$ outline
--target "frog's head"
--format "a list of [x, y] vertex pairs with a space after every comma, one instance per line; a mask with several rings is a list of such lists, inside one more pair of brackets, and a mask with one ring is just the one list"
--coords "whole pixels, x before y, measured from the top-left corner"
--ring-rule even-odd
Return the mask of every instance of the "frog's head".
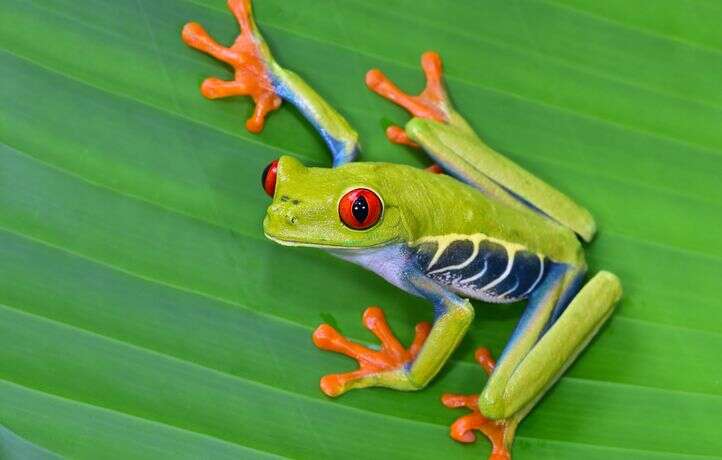
[[406, 239], [401, 210], [393, 203], [394, 191], [393, 184], [377, 171], [383, 165], [371, 163], [350, 163], [338, 168], [308, 168], [292, 157], [284, 156], [269, 165], [263, 173], [262, 181], [265, 191], [274, 198], [263, 222], [265, 236], [283, 245], [337, 248], [365, 248], [382, 246]]

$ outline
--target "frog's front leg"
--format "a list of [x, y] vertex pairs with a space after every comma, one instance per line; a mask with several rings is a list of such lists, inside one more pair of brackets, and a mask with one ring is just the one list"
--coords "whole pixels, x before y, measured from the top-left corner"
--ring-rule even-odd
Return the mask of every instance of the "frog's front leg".
[[212, 99], [236, 96], [250, 96], [256, 104], [253, 115], [246, 121], [246, 126], [249, 131], [256, 133], [262, 131], [267, 114], [279, 108], [283, 99], [293, 104], [317, 130], [326, 143], [332, 155], [334, 167], [353, 160], [359, 150], [357, 134], [343, 117], [336, 111], [317, 93], [296, 74], [280, 66], [273, 57], [252, 16], [251, 0], [228, 0], [228, 6], [238, 21], [241, 31], [233, 45], [227, 48], [217, 43], [200, 24], [190, 22], [183, 27], [182, 38], [187, 45], [208, 54], [230, 65], [234, 70], [234, 80], [226, 81], [211, 77], [204, 80], [201, 86], [201, 92], [205, 97]]
[[498, 460], [510, 458], [508, 450], [512, 442], [517, 425], [574, 360], [609, 317], [622, 293], [620, 282], [616, 276], [608, 272], [600, 272], [579, 290], [584, 271], [557, 264], [551, 270], [540, 287], [533, 293], [526, 310], [497, 364], [489, 363], [490, 357], [477, 355], [479, 361], [491, 375], [480, 396], [443, 395], [442, 402], [448, 407], [468, 407], [473, 413], [462, 417], [451, 426], [451, 438], [461, 442], [472, 442], [474, 438], [472, 430], [479, 430], [489, 438], [493, 446], [491, 459]]
[[412, 389], [405, 374], [404, 366], [415, 359], [429, 334], [430, 324], [424, 322], [417, 325], [414, 340], [409, 348], [405, 349], [393, 334], [381, 309], [377, 307], [368, 307], [363, 314], [363, 323], [381, 342], [380, 350], [373, 350], [348, 340], [329, 324], [323, 324], [316, 329], [313, 335], [314, 344], [321, 349], [340, 353], [359, 361], [359, 370], [338, 374], [330, 374], [321, 378], [320, 385], [322, 391], [329, 396], [335, 397], [351, 389], [373, 386], [385, 386], [402, 390]]
[[236, 96], [250, 96], [256, 104], [253, 115], [246, 121], [246, 126], [249, 131], [256, 133], [262, 131], [267, 113], [280, 108], [281, 100], [274, 87], [268, 64], [271, 58], [260, 34], [256, 28], [252, 18], [250, 1], [238, 0], [229, 0], [228, 6], [235, 16], [241, 28], [241, 32], [232, 46], [226, 48], [215, 41], [200, 24], [191, 22], [183, 26], [182, 39], [189, 46], [211, 55], [217, 59], [230, 65], [235, 71], [234, 80], [224, 81], [213, 77], [205, 79], [201, 86], [201, 93], [207, 98], [212, 99]]
[[425, 322], [416, 326], [416, 337], [407, 351], [393, 335], [379, 307], [372, 307], [366, 310], [363, 317], [364, 325], [378, 337], [382, 345], [380, 350], [374, 350], [349, 341], [331, 326], [326, 324], [319, 326], [313, 334], [314, 343], [321, 349], [344, 354], [359, 361], [359, 369], [348, 373], [326, 375], [321, 380], [321, 389], [329, 396], [338, 396], [351, 389], [375, 386], [407, 391], [422, 389], [438, 372], [462, 339], [473, 319], [474, 313], [473, 308], [469, 302], [444, 289], [436, 283], [420, 273], [413, 272], [407, 276], [408, 289], [432, 301], [434, 305], [436, 317], [432, 328]]

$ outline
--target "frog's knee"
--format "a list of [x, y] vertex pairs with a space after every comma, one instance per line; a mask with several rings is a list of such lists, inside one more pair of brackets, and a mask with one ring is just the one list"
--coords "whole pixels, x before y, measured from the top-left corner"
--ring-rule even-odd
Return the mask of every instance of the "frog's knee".
[[479, 397], [478, 402], [479, 409], [482, 415], [487, 418], [497, 420], [504, 419], [508, 417], [505, 400], [504, 400], [503, 395], [494, 394], [486, 388]]
[[623, 294], [623, 290], [620, 279], [613, 273], [606, 271], [600, 271], [589, 281], [599, 283], [610, 295], [615, 303], [620, 300]]

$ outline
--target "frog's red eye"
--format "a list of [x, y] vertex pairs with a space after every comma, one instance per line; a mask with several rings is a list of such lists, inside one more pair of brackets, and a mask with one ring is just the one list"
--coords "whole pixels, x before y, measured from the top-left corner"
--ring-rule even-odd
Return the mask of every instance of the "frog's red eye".
[[362, 230], [370, 228], [378, 222], [382, 213], [383, 207], [380, 197], [374, 192], [365, 188], [359, 188], [350, 191], [343, 196], [339, 203], [339, 215], [342, 222], [351, 229]]
[[262, 174], [261, 180], [262, 186], [266, 193], [271, 197], [273, 197], [275, 192], [278, 164], [278, 160], [274, 160], [265, 168]]

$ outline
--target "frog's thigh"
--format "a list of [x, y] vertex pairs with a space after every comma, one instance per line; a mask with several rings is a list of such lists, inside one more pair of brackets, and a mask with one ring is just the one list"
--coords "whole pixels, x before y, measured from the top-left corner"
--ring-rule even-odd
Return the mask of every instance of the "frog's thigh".
[[486, 395], [489, 389], [496, 388], [503, 382], [495, 382], [493, 374], [479, 400], [481, 413], [492, 418], [506, 418], [529, 409], [558, 378], [584, 348], [611, 314], [614, 306], [621, 296], [622, 290], [619, 280], [614, 274], [602, 271], [595, 276], [582, 288], [559, 318], [518, 365], [504, 385], [504, 390], [501, 397], [504, 401], [493, 401]]

